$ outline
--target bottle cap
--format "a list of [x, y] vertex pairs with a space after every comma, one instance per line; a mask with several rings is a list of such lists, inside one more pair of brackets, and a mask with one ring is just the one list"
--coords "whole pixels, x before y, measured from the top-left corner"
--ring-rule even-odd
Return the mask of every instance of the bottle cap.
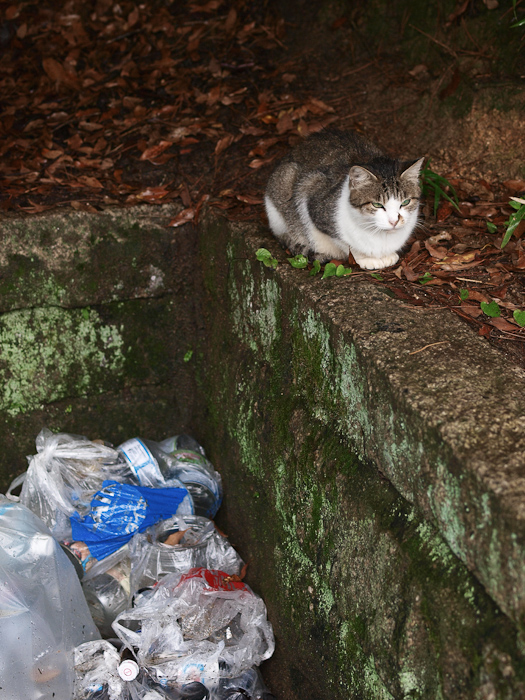
[[126, 659], [119, 664], [118, 671], [119, 675], [122, 679], [126, 681], [130, 681], [134, 680], [137, 676], [139, 672], [139, 665], [134, 661], [130, 659]]

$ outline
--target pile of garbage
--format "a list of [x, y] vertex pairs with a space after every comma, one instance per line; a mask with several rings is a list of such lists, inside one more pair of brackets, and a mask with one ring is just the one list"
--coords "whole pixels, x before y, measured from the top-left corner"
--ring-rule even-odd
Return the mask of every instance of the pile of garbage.
[[[222, 502], [222, 480], [198, 443], [188, 435], [178, 435], [159, 442], [134, 437], [116, 448], [108, 443], [42, 429], [36, 440], [37, 454], [29, 458], [28, 470], [13, 481], [5, 497], [0, 495], [0, 613], [0, 687], [3, 700], [272, 700], [257, 667], [274, 652], [274, 637], [263, 600], [242, 581], [246, 565], [212, 520]], [[20, 497], [13, 495], [21, 487]]]

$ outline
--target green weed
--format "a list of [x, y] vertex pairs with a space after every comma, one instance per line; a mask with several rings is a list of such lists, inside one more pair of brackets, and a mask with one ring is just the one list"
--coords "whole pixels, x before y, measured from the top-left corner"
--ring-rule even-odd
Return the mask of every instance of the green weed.
[[[430, 158], [420, 173], [422, 192], [424, 196], [433, 196], [434, 200], [434, 214], [435, 216], [441, 199], [442, 198], [450, 202], [455, 208], [459, 210], [459, 203], [457, 195], [454, 188], [448, 180], [431, 169], [430, 164]], [[447, 194], [447, 189], [450, 191], [451, 195]]]
[[256, 252], [256, 258], [266, 266], [275, 269], [278, 264], [278, 260], [274, 258], [268, 250], [264, 248], [259, 248]]
[[501, 244], [501, 250], [505, 247], [519, 224], [525, 217], [525, 199], [515, 197], [511, 197], [509, 202], [510, 206], [516, 210], [515, 212], [511, 214], [507, 222], [505, 222], [507, 229]]

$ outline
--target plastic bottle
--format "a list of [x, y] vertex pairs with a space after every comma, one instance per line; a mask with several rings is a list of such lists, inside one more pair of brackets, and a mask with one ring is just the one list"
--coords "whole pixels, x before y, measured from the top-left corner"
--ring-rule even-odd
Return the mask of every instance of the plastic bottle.
[[[142, 486], [163, 487], [171, 485], [175, 482], [183, 484], [188, 490], [193, 500], [195, 514], [211, 518], [216, 514], [222, 500], [222, 484], [220, 475], [202, 453], [187, 449], [177, 449], [168, 454], [162, 448], [163, 443], [167, 448], [172, 444], [176, 445], [182, 436], [176, 436], [161, 443], [141, 438], [133, 438], [120, 445], [117, 449], [121, 452], [138, 480]], [[183, 436], [194, 442], [189, 436]]]
[[234, 678], [221, 678], [217, 687], [212, 696], [212, 700], [272, 700], [274, 697], [268, 690], [264, 683], [261, 673], [257, 667], [252, 667], [243, 672], [242, 675]]
[[133, 652], [129, 647], [123, 646], [120, 653], [120, 662], [117, 669], [119, 677], [126, 682], [130, 682], [135, 680], [139, 674], [140, 668], [136, 660], [135, 654]]

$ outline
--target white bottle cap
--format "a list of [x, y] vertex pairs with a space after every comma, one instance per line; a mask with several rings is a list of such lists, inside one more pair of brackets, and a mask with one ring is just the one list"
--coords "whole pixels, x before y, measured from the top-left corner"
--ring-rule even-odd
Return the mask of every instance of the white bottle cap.
[[119, 675], [122, 679], [126, 681], [130, 681], [134, 680], [137, 676], [139, 672], [139, 665], [134, 661], [130, 659], [126, 659], [119, 664], [118, 671]]

